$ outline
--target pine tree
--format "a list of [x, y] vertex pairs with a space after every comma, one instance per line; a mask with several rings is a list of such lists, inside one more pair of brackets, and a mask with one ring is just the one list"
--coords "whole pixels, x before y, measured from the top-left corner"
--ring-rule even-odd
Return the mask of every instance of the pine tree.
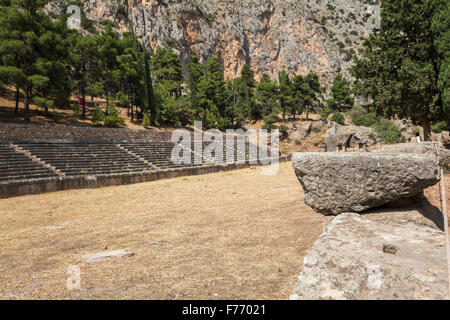
[[229, 97], [227, 93], [225, 80], [224, 79], [224, 70], [217, 56], [211, 56], [208, 60], [205, 65], [205, 75], [213, 82], [214, 90], [214, 94], [211, 98], [214, 107], [214, 111], [212, 115], [216, 120], [218, 128], [222, 129], [229, 124], [230, 120], [226, 118], [227, 108], [228, 103], [229, 105]]
[[279, 104], [277, 100], [279, 96], [278, 93], [278, 88], [276, 84], [270, 78], [268, 74], [264, 73], [261, 78], [256, 90], [256, 98], [258, 109], [258, 113], [257, 117], [260, 119], [274, 112], [277, 113]]
[[242, 123], [246, 117], [255, 121], [259, 119], [257, 107], [255, 103], [254, 95], [255, 81], [253, 72], [246, 63], [241, 70], [241, 76], [234, 79], [234, 97], [235, 113], [237, 117], [238, 124]]
[[161, 104], [157, 103], [153, 87], [152, 78], [151, 79], [149, 60], [150, 60], [148, 51], [141, 46], [141, 52], [143, 52], [142, 56], [144, 69], [145, 83], [145, 95], [147, 107], [149, 109], [151, 118], [150, 120], [152, 125], [159, 125], [160, 111], [160, 105]]
[[[51, 104], [46, 97], [51, 94], [57, 95], [63, 88], [67, 89], [67, 82], [63, 72], [65, 67], [63, 59], [64, 49], [61, 38], [58, 34], [55, 25], [47, 15], [41, 10], [47, 1], [16, 0], [9, 6], [0, 7], [0, 54], [2, 58], [2, 66], [0, 66], [0, 78], [6, 83], [15, 85], [16, 89], [20, 88], [24, 91], [25, 121], [30, 122], [30, 104], [37, 95], [37, 100], [46, 108]], [[54, 82], [50, 80], [59, 80], [60, 82]]]
[[[118, 34], [113, 31], [111, 25], [107, 25], [105, 29], [97, 38], [98, 48], [99, 66], [98, 80], [95, 86], [101, 88], [103, 88], [107, 106], [112, 104], [111, 97], [119, 91], [121, 74], [120, 67], [117, 58], [119, 51]], [[107, 117], [109, 112], [107, 107], [106, 112]]]
[[136, 39], [132, 33], [124, 33], [122, 38], [119, 42], [120, 54], [117, 59], [121, 73], [121, 86], [127, 97], [126, 106], [128, 115], [129, 117], [131, 112], [131, 121], [134, 121], [134, 107], [141, 99], [144, 88], [143, 89], [142, 69], [142, 65], [140, 65], [140, 56], [139, 45]]
[[297, 106], [297, 111], [300, 115], [306, 108], [306, 120], [309, 120], [309, 112], [314, 109], [319, 105], [319, 98], [322, 91], [318, 77], [314, 72], [309, 72], [304, 78], [300, 75], [296, 75], [293, 80], [293, 104]]
[[437, 59], [438, 77], [437, 84], [442, 100], [442, 110], [444, 114], [443, 119], [449, 120], [444, 116], [450, 114], [450, 2], [446, 0], [435, 0], [434, 15], [432, 21], [432, 28], [434, 43], [437, 53]]
[[356, 59], [356, 64], [351, 73], [356, 78], [355, 89], [356, 93], [373, 101], [372, 107], [377, 114], [389, 117], [410, 117], [414, 123], [424, 126], [424, 140], [430, 140], [431, 128], [431, 120], [449, 120], [449, 115], [442, 103], [442, 90], [438, 86], [441, 71], [438, 67], [438, 57], [442, 56], [436, 50], [439, 46], [438, 35], [432, 31], [432, 22], [437, 13], [435, 4], [441, 2], [434, 0], [396, 0], [381, 2], [381, 28], [372, 33], [365, 43], [365, 55], [360, 59]]
[[351, 91], [349, 83], [346, 79], [343, 78], [341, 74], [337, 74], [334, 79], [333, 84], [331, 88], [332, 95], [332, 99], [327, 100], [328, 107], [333, 111], [345, 111], [350, 109], [354, 104], [354, 99], [351, 95]]
[[[83, 36], [77, 33], [76, 33], [70, 38], [71, 44], [70, 56], [73, 69], [72, 79], [82, 98], [82, 119], [86, 119], [86, 96], [88, 87], [93, 85], [92, 80], [95, 76], [96, 68], [96, 61], [98, 57], [97, 44], [94, 37], [89, 35]], [[98, 93], [91, 90], [91, 94]]]
[[290, 112], [295, 117], [296, 112], [295, 111], [293, 93], [293, 87], [288, 75], [284, 69], [279, 72], [279, 92], [278, 96], [280, 108], [282, 113], [283, 121], [287, 120], [286, 119], [286, 114]]
[[173, 51], [171, 47], [164, 49], [158, 46], [153, 56], [151, 62], [152, 70], [156, 78], [156, 83], [162, 86], [167, 93], [171, 96], [177, 97], [181, 95], [182, 73], [182, 68], [181, 63], [179, 58]]
[[200, 118], [201, 110], [199, 107], [199, 98], [198, 85], [201, 79], [204, 75], [204, 71], [201, 65], [197, 56], [190, 56], [189, 62], [187, 66], [188, 74], [187, 84], [189, 91], [189, 99], [193, 108], [195, 111], [196, 116], [199, 121]]

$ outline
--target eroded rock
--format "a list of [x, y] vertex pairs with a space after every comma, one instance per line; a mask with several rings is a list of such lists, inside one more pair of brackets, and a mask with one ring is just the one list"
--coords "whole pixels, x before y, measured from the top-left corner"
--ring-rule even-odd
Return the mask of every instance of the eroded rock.
[[387, 219], [371, 220], [355, 213], [344, 213], [333, 219], [324, 232], [315, 243], [303, 261], [302, 270], [290, 299], [445, 299], [447, 295], [447, 269], [445, 249], [445, 237], [443, 231], [409, 220], [400, 212]]
[[439, 180], [439, 163], [437, 157], [431, 154], [387, 154], [365, 153], [341, 153], [332, 152], [328, 153], [293, 153], [293, 167], [305, 193], [305, 203], [318, 212], [330, 215], [336, 215], [346, 212], [360, 212], [404, 198], [420, 194], [425, 188], [435, 185]]
[[295, 131], [291, 133], [289, 133], [289, 138], [294, 140], [298, 143], [299, 143], [303, 142], [303, 138], [304, 139], [310, 134], [312, 126], [312, 122], [310, 121], [307, 122], [299, 125], [298, 124]]

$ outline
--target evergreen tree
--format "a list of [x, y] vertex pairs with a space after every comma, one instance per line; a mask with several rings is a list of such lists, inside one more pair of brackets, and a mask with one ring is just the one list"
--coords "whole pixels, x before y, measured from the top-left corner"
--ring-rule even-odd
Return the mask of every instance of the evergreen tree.
[[[72, 78], [74, 82], [74, 86], [77, 88], [81, 95], [82, 103], [82, 119], [86, 119], [86, 98], [87, 90], [90, 85], [96, 71], [96, 66], [95, 62], [98, 55], [97, 48], [97, 44], [94, 37], [89, 35], [85, 36], [75, 33], [71, 38], [71, 48], [70, 53], [71, 63], [73, 67], [73, 71]], [[91, 94], [95, 94], [94, 93], [91, 89]]]
[[296, 75], [293, 80], [293, 104], [297, 106], [297, 111], [300, 115], [306, 108], [306, 120], [309, 120], [309, 113], [312, 109], [316, 108], [319, 104], [319, 98], [322, 91], [318, 77], [314, 72], [309, 72], [304, 78], [300, 75]]
[[344, 111], [348, 110], [353, 107], [354, 103], [354, 99], [351, 95], [351, 92], [349, 82], [343, 78], [341, 74], [337, 74], [334, 79], [333, 84], [331, 88], [332, 95], [332, 99], [327, 100], [328, 107], [333, 111]]
[[284, 69], [279, 72], [279, 94], [278, 96], [280, 108], [282, 113], [283, 120], [284, 122], [286, 118], [286, 114], [290, 112], [295, 117], [295, 107], [293, 106], [294, 102], [293, 93], [293, 87], [288, 75]]
[[258, 108], [258, 112], [257, 117], [261, 119], [262, 118], [267, 116], [274, 112], [274, 113], [278, 113], [278, 100], [277, 102], [278, 94], [278, 88], [276, 84], [270, 78], [265, 72], [261, 78], [256, 90], [256, 99]]
[[[113, 31], [111, 26], [108, 24], [104, 31], [98, 36], [97, 41], [98, 45], [99, 69], [98, 80], [96, 86], [103, 88], [107, 106], [112, 104], [111, 97], [119, 91], [121, 74], [120, 66], [117, 60], [117, 58], [119, 51], [118, 34]], [[107, 117], [109, 112], [107, 107], [106, 112]]]
[[198, 85], [200, 81], [204, 75], [204, 71], [201, 65], [197, 56], [190, 56], [189, 62], [187, 66], [188, 74], [187, 84], [189, 91], [189, 99], [194, 110], [196, 115], [197, 119], [200, 119], [201, 110], [199, 107], [199, 92]]
[[[4, 83], [13, 84], [16, 88], [20, 88], [24, 91], [25, 121], [30, 121], [30, 111], [29, 106], [36, 94], [38, 96], [37, 102], [43, 102], [51, 88], [60, 84], [51, 84], [50, 78], [55, 76], [54, 71], [60, 72], [64, 69], [63, 62], [59, 61], [62, 49], [60, 37], [56, 34], [53, 23], [49, 17], [41, 11], [46, 1], [30, 0], [15, 0], [8, 6], [0, 7], [0, 53], [2, 61], [0, 68], [0, 77]], [[48, 107], [50, 102], [43, 104]], [[57, 46], [53, 49], [51, 45]]]
[[[439, 88], [440, 72], [446, 71], [439, 68], [438, 56], [443, 57], [445, 53], [440, 54], [436, 51], [440, 43], [438, 34], [433, 33], [432, 26], [433, 17], [436, 26], [440, 24], [436, 8], [436, 4], [443, 4], [439, 1], [433, 0], [396, 0], [381, 2], [381, 28], [372, 33], [365, 43], [365, 55], [360, 59], [356, 59], [356, 66], [351, 70], [356, 79], [355, 88], [356, 93], [372, 100], [372, 106], [377, 113], [390, 117], [410, 117], [413, 122], [423, 126], [425, 140], [430, 140], [431, 128], [430, 123], [434, 120], [449, 120], [449, 114], [443, 106], [442, 97], [443, 88]], [[448, 52], [448, 43], [443, 45], [444, 52]]]
[[[450, 115], [450, 2], [446, 0], [435, 0], [434, 15], [432, 21], [432, 28], [434, 43], [437, 54], [437, 62], [438, 74], [437, 85], [441, 96], [443, 111], [446, 115]], [[444, 118], [448, 121], [448, 117], [442, 117]]]
[[212, 115], [217, 121], [217, 126], [221, 129], [228, 125], [231, 119], [226, 119], [227, 111], [227, 106], [229, 103], [229, 97], [227, 93], [226, 84], [224, 78], [224, 70], [217, 56], [211, 56], [205, 65], [205, 75], [213, 82], [214, 90], [214, 94], [211, 98], [214, 107], [214, 111]]
[[235, 79], [234, 83], [235, 97], [236, 114], [238, 117], [238, 122], [244, 121], [246, 117], [255, 121], [259, 119], [257, 107], [255, 103], [254, 95], [255, 81], [253, 72], [246, 63], [241, 70], [241, 76]]
[[149, 109], [151, 118], [150, 121], [152, 125], [159, 125], [160, 111], [160, 104], [156, 100], [155, 94], [153, 88], [152, 77], [151, 79], [149, 60], [150, 60], [149, 55], [147, 50], [141, 46], [141, 52], [143, 52], [142, 58], [143, 60], [145, 80], [145, 95], [147, 103], [147, 108]]
[[116, 58], [119, 64], [119, 68], [121, 72], [121, 86], [127, 97], [126, 107], [128, 116], [131, 114], [131, 121], [134, 121], [134, 106], [140, 103], [142, 108], [144, 86], [144, 82], [142, 76], [143, 66], [139, 63], [142, 61], [140, 58], [141, 53], [139, 49], [139, 44], [132, 33], [125, 33], [119, 43], [121, 54]]
[[154, 74], [156, 79], [156, 83], [164, 87], [164, 91], [165, 91], [171, 96], [177, 97], [181, 95], [182, 73], [182, 68], [181, 63], [179, 58], [173, 51], [171, 47], [164, 49], [158, 46], [153, 56], [151, 62], [152, 70]]

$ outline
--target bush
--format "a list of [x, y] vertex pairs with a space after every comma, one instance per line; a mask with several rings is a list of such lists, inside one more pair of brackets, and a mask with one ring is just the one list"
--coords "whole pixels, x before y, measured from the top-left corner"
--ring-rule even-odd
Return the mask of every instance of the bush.
[[278, 119], [276, 115], [272, 113], [264, 117], [264, 124], [262, 127], [263, 129], [272, 130], [270, 129], [275, 129], [277, 128], [274, 124]]
[[360, 126], [371, 127], [377, 124], [380, 120], [375, 113], [369, 113], [365, 115], [361, 115], [352, 117], [352, 123], [357, 126]]
[[332, 121], [333, 121], [339, 124], [344, 125], [345, 123], [345, 119], [343, 115], [339, 112], [335, 112], [332, 117], [331, 120]]
[[332, 111], [328, 105], [327, 105], [322, 109], [321, 114], [321, 119], [326, 120], [327, 120], [329, 116], [332, 112]]
[[105, 116], [102, 110], [101, 110], [99, 106], [96, 106], [93, 112], [93, 115], [91, 121], [95, 126], [100, 126], [103, 121], [105, 120]]
[[433, 124], [431, 128], [432, 132], [437, 133], [442, 133], [440, 132], [448, 130], [448, 123], [446, 121], [443, 121]]
[[76, 122], [80, 117], [81, 109], [79, 105], [77, 104], [73, 104], [72, 107], [73, 113], [71, 119], [72, 122]]
[[126, 125], [125, 124], [125, 120], [122, 118], [118, 116], [114, 115], [110, 115], [105, 117], [104, 124], [107, 127], [115, 128]]
[[352, 123], [357, 126], [360, 126], [371, 127], [380, 121], [380, 120], [375, 113], [367, 113], [367, 112], [363, 107], [358, 105], [359, 106], [354, 106], [348, 113], [351, 118]]
[[392, 144], [404, 142], [404, 138], [403, 138], [401, 130], [391, 122], [384, 120], [386, 121], [381, 121], [373, 126], [373, 127], [377, 134], [380, 140], [384, 142], [386, 144]]
[[150, 119], [147, 113], [145, 113], [143, 117], [142, 124], [143, 127], [146, 128], [150, 127], [151, 123], [150, 124]]
[[366, 115], [368, 113], [365, 108], [360, 105], [354, 105], [350, 111], [347, 114], [352, 118], [356, 116]]

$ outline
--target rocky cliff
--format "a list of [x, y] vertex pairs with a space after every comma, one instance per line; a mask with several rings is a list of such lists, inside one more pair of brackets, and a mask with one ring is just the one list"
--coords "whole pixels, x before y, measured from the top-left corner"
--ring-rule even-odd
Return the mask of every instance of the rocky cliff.
[[[373, 25], [372, 17], [370, 13], [376, 11], [376, 0], [139, 0], [84, 0], [84, 11], [87, 17], [93, 20], [104, 19], [112, 20], [121, 31], [133, 30], [138, 38], [152, 51], [158, 46], [173, 46], [178, 52], [183, 63], [187, 63], [190, 54], [198, 55], [203, 60], [214, 54], [222, 60], [226, 78], [232, 78], [239, 74], [242, 67], [245, 63], [250, 65], [258, 79], [262, 73], [267, 73], [276, 79], [279, 70], [284, 68], [292, 73], [304, 73], [314, 71], [321, 75], [323, 80], [330, 80], [335, 72], [340, 69], [346, 70], [351, 62], [350, 56], [359, 52], [362, 38], [368, 35]], [[51, 5], [52, 9], [63, 11], [70, 0], [58, 0]]]

